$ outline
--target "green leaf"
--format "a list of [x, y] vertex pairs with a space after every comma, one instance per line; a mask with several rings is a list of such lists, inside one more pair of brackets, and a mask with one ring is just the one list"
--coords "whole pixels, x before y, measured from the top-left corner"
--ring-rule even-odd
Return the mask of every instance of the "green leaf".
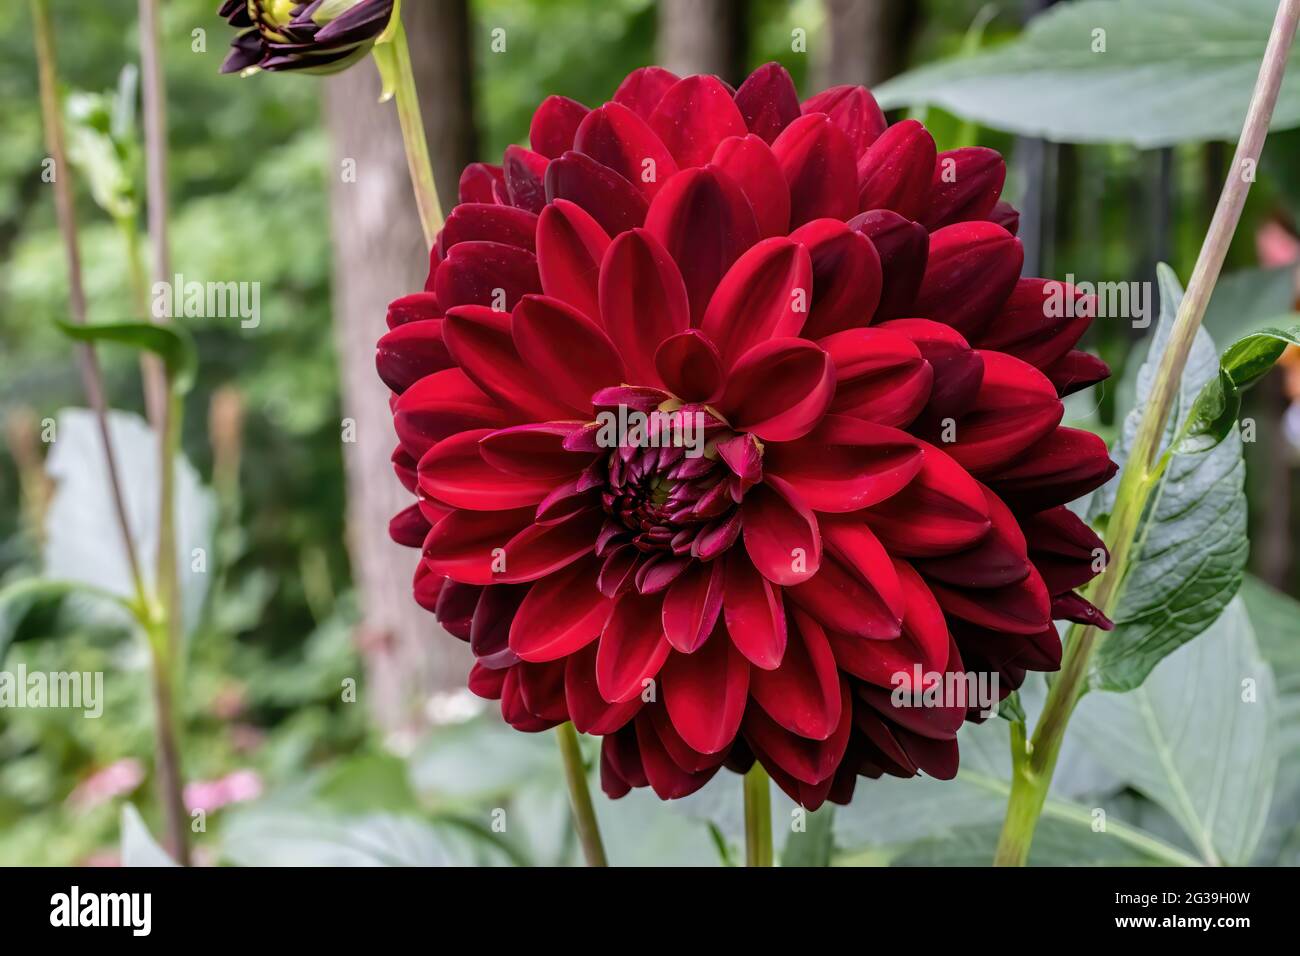
[[[924, 66], [883, 84], [873, 92], [884, 108], [933, 104], [988, 127], [1065, 142], [1123, 142], [1147, 148], [1184, 142], [1235, 138], [1239, 134], [1277, 7], [1277, 0], [1082, 0], [1057, 6], [1035, 18], [1018, 39], [982, 53]], [[1273, 129], [1300, 126], [1300, 49], [1295, 48], [1273, 117]]]
[[1277, 696], [1272, 669], [1259, 653], [1253, 628], [1243, 601], [1237, 597], [1209, 631], [1161, 661], [1142, 686], [1128, 693], [1095, 692], [1081, 699], [1070, 728], [1094, 758], [1174, 817], [1207, 864], [1243, 865], [1249, 862], [1261, 837], [1274, 791], [1279, 761], [1276, 736]]
[[833, 849], [833, 822], [836, 809], [834, 804], [826, 803], [816, 811], [807, 813], [804, 819], [805, 829], [793, 832], [787, 837], [781, 857], [781, 865], [787, 867], [822, 867], [830, 865]]
[[36, 604], [46, 601], [60, 599], [74, 593], [81, 593], [107, 601], [134, 613], [131, 603], [118, 595], [79, 581], [52, 580], [43, 578], [26, 578], [0, 588], [0, 664], [4, 659], [5, 653], [23, 619]]
[[79, 324], [57, 321], [56, 325], [64, 335], [74, 340], [92, 343], [105, 342], [124, 345], [158, 355], [164, 362], [172, 388], [177, 395], [187, 394], [193, 384], [197, 370], [197, 351], [189, 333], [176, 324], [162, 325], [146, 322], [120, 322]]
[[1212, 448], [1227, 436], [1238, 419], [1241, 403], [1241, 394], [1270, 370], [1289, 345], [1300, 345], [1300, 326], [1287, 330], [1267, 328], [1241, 338], [1226, 349], [1220, 361], [1219, 375], [1205, 385], [1194, 403], [1176, 448], [1179, 452], [1202, 451]]
[[123, 806], [120, 820], [122, 865], [126, 867], [174, 867], [178, 865], [153, 838], [135, 806], [128, 803]]
[[[1247, 558], [1245, 476], [1240, 435], [1232, 428], [1222, 442], [1209, 449], [1171, 455], [1148, 504], [1114, 621], [1114, 631], [1102, 637], [1093, 656], [1090, 687], [1125, 691], [1139, 686], [1160, 660], [1198, 635], [1214, 622], [1239, 588]], [[1147, 360], [1139, 371], [1136, 408], [1128, 415], [1113, 457], [1122, 464], [1127, 458], [1183, 293], [1174, 272], [1162, 263], [1158, 270], [1161, 293], [1160, 319]], [[1205, 384], [1217, 376], [1218, 358], [1213, 342], [1202, 328], [1193, 343], [1162, 447], [1168, 447]], [[1110, 514], [1118, 478], [1095, 495], [1093, 517]]]

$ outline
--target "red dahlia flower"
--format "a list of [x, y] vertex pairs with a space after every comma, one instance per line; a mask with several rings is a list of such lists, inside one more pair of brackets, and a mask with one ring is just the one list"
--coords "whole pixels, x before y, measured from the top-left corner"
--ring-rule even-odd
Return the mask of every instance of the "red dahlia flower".
[[[714, 76], [677, 77], [654, 66], [631, 73], [610, 102], [592, 110], [562, 96], [545, 99], [532, 119], [529, 149], [510, 146], [501, 165], [472, 164], [432, 255], [426, 290], [393, 302], [378, 350], [378, 372], [393, 392], [397, 473], [416, 501], [391, 522], [394, 539], [422, 550], [414, 596], [476, 655], [468, 683], [519, 730], [540, 731], [566, 720], [603, 739], [602, 780], [610, 797], [647, 784], [666, 799], [699, 789], [722, 765], [742, 771], [757, 758], [790, 796], [808, 806], [850, 799], [857, 774], [952, 777], [958, 766], [957, 728], [981, 712], [953, 677], [997, 674], [1001, 695], [1061, 660], [1054, 617], [1109, 623], [1073, 590], [1094, 576], [1102, 542], [1063, 505], [1106, 482], [1115, 469], [1100, 438], [1061, 426], [1061, 395], [1105, 378], [1106, 365], [1073, 347], [1089, 324], [1090, 302], [1065, 288], [1073, 308], [1050, 307], [1061, 288], [1022, 277], [1015, 211], [999, 199], [1006, 167], [996, 151], [972, 147], [941, 154], [917, 121], [889, 125], [867, 89], [839, 86], [800, 103], [787, 72], [771, 63], [733, 91]], [[603, 423], [640, 412], [655, 423], [639, 440], [601, 441]], [[928, 701], [890, 699], [895, 688], [918, 691], [944, 677], [950, 693]], [[695, 423], [703, 450], [651, 440]]]

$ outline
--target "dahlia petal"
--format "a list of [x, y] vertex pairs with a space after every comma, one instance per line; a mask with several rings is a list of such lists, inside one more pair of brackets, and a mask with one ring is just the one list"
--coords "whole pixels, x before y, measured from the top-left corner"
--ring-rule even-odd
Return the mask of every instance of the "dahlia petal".
[[544, 525], [532, 524], [522, 529], [505, 544], [495, 579], [504, 583], [519, 583], [532, 581], [554, 573], [594, 550], [594, 542], [604, 518], [600, 510], [594, 507], [585, 511], [577, 512], [553, 524]]
[[729, 89], [715, 76], [696, 75], [681, 79], [666, 91], [649, 118], [648, 123], [666, 146], [682, 169], [701, 166], [708, 163], [719, 143], [728, 136], [744, 136], [749, 131]]
[[750, 559], [737, 548], [726, 555], [723, 602], [725, 624], [732, 643], [756, 667], [767, 670], [778, 668], [784, 654], [787, 641], [786, 620], [780, 590], [758, 573]]
[[631, 544], [624, 544], [611, 551], [605, 556], [603, 565], [597, 579], [597, 587], [605, 596], [613, 598], [632, 587], [636, 570], [642, 554]]
[[758, 240], [758, 229], [753, 210], [741, 189], [727, 174], [714, 167], [685, 170], [671, 179], [657, 195], [645, 217], [645, 231], [660, 242], [676, 263], [686, 287], [690, 306], [691, 324], [698, 325], [719, 283], [735, 261]]
[[422, 378], [403, 392], [393, 407], [394, 427], [399, 439], [401, 449], [407, 456], [406, 465], [412, 472], [409, 484], [413, 487], [415, 463], [437, 442], [468, 429], [504, 427], [510, 421], [502, 409], [458, 368], [450, 368]]
[[546, 204], [544, 178], [548, 160], [541, 154], [513, 144], [506, 148], [503, 159], [503, 174], [506, 192], [512, 206], [537, 214], [541, 213]]
[[504, 683], [508, 672], [502, 669], [492, 669], [484, 667], [481, 663], [476, 662], [472, 667], [467, 682], [467, 686], [470, 691], [481, 698], [489, 700], [500, 700]]
[[389, 535], [394, 542], [407, 547], [420, 548], [431, 526], [415, 503], [395, 514], [389, 523]]
[[537, 254], [540, 283], [543, 292], [576, 308], [594, 321], [599, 321], [598, 280], [601, 262], [610, 243], [609, 237], [594, 219], [580, 207], [566, 200], [560, 199], [544, 207], [537, 224]]
[[530, 123], [529, 138], [532, 150], [549, 159], [556, 159], [572, 148], [578, 127], [588, 111], [587, 107], [567, 97], [552, 95], [543, 100], [535, 112]]
[[[665, 722], [661, 718], [657, 722], [648, 709], [638, 715], [634, 725], [642, 762], [648, 781], [656, 796], [663, 800], [679, 799], [697, 791], [708, 782], [717, 771], [720, 761], [697, 770], [682, 767], [664, 738], [676, 734], [670, 726], [656, 726]], [[679, 743], [678, 751], [690, 751], [684, 743]]]
[[819, 340], [818, 344], [828, 352], [836, 370], [836, 390], [830, 412], [892, 427], [905, 427], [915, 420], [930, 398], [934, 377], [934, 367], [923, 359], [917, 346], [903, 334], [884, 328], [877, 327], [845, 330]]
[[434, 526], [424, 543], [424, 560], [430, 571], [447, 576], [460, 583], [486, 585], [498, 580], [495, 571], [505, 546], [512, 537], [531, 524], [533, 509], [527, 507], [511, 510], [477, 511], [458, 509]]
[[424, 320], [439, 319], [443, 316], [438, 304], [436, 295], [427, 291], [415, 293], [393, 300], [387, 307], [386, 321], [387, 327], [391, 330], [408, 323]]
[[483, 391], [508, 408], [515, 409], [531, 420], [561, 420], [574, 417], [574, 409], [555, 398], [550, 387], [545, 387], [519, 353], [512, 335], [512, 319], [510, 313], [498, 312], [479, 306], [452, 309], [443, 321], [443, 335], [449, 351], [468, 378]]
[[[854, 687], [858, 697], [891, 725], [905, 747], [907, 738], [902, 732], [934, 740], [955, 740], [958, 731], [965, 721], [967, 708], [965, 670], [955, 642], [950, 637], [945, 666], [923, 673], [923, 680], [928, 688], [933, 686], [935, 690], [951, 691], [955, 696], [950, 699], [942, 699], [937, 706], [933, 701], [919, 700], [908, 701], [909, 692], [915, 693], [916, 689], [904, 686], [903, 700], [895, 700], [896, 687], [891, 691], [865, 682]], [[944, 682], [939, 686], [933, 685], [936, 680]]]
[[524, 297], [514, 309], [512, 324], [512, 336], [519, 355], [527, 357], [535, 375], [543, 381], [556, 399], [587, 416], [592, 410], [591, 396], [605, 387], [618, 384], [624, 377], [623, 365], [613, 344], [603, 330], [592, 319], [558, 299], [535, 295]]
[[763, 483], [751, 489], [744, 499], [741, 510], [745, 548], [755, 568], [766, 578], [776, 584], [788, 586], [802, 583], [817, 573], [821, 563], [822, 545], [817, 519], [789, 485], [780, 479], [769, 475]]
[[887, 209], [874, 209], [863, 213], [848, 222], [849, 226], [859, 231], [870, 240], [875, 248], [881, 263], [882, 283], [879, 302], [875, 311], [877, 322], [899, 317], [909, 312], [918, 292], [925, 273], [929, 247], [929, 235], [923, 226]]
[[801, 115], [801, 109], [794, 83], [786, 69], [778, 63], [770, 62], [753, 71], [735, 92], [735, 103], [750, 132], [759, 136], [770, 145], [784, 129]]
[[662, 623], [664, 634], [671, 645], [683, 654], [692, 655], [706, 640], [712, 632], [721, 610], [724, 586], [723, 561], [713, 561], [708, 563], [696, 562], [667, 589], [662, 608]]
[[947, 614], [988, 629], [1021, 635], [1038, 633], [1051, 624], [1051, 598], [1041, 577], [1031, 565], [1029, 574], [1019, 582], [998, 588], [971, 590], [953, 587], [931, 579], [928, 583], [936, 599]]
[[929, 397], [917, 421], [918, 431], [936, 437], [945, 436], [948, 418], [954, 422], [972, 406], [983, 382], [984, 364], [981, 354], [972, 349], [962, 335], [949, 326], [927, 319], [897, 319], [881, 324], [878, 328], [905, 336], [915, 345], [921, 356], [933, 370], [932, 386]]
[[597, 590], [594, 582], [600, 562], [594, 556], [575, 562], [556, 574], [540, 579], [529, 589], [510, 626], [509, 643], [512, 650], [523, 660], [536, 662], [557, 660], [572, 654], [596, 640], [600, 635], [612, 610], [612, 602]]
[[568, 199], [590, 214], [607, 234], [611, 236], [642, 225], [646, 216], [646, 202], [639, 190], [626, 179], [607, 167], [580, 153], [570, 151], [551, 161], [546, 170], [545, 183], [547, 200]]
[[840, 720], [831, 735], [823, 740], [816, 740], [791, 733], [770, 717], [762, 707], [752, 706], [747, 709], [742, 725], [743, 734], [758, 758], [771, 773], [774, 768], [806, 784], [815, 785], [822, 783], [833, 776], [847, 748], [852, 726], [852, 706], [847, 685], [841, 682]]
[[1023, 455], [1018, 462], [987, 479], [995, 491], [1016, 510], [1031, 513], [1069, 502], [1105, 484], [1119, 468], [1110, 458], [1104, 440], [1088, 431], [1068, 428], [1059, 428], [1046, 436]]
[[510, 624], [525, 593], [525, 589], [516, 587], [495, 585], [481, 589], [471, 622], [469, 641], [474, 657], [488, 667], [511, 667], [519, 662], [519, 657], [509, 648], [508, 639]]
[[1062, 505], [1022, 519], [1021, 526], [1026, 537], [1029, 555], [1042, 576], [1050, 592], [1055, 595], [1080, 587], [1096, 576], [1109, 560], [1109, 553], [1099, 536], [1079, 517]]
[[978, 336], [1006, 301], [1015, 287], [1023, 264], [1023, 248], [1020, 241], [995, 224], [985, 221], [956, 223], [931, 233], [926, 271], [913, 308], [914, 314], [939, 320], [955, 328], [969, 340]]
[[763, 464], [767, 472], [782, 478], [808, 507], [821, 512], [849, 512], [877, 504], [902, 490], [922, 468], [924, 453], [916, 440], [904, 432], [869, 422], [837, 415], [826, 415], [811, 433], [795, 441], [775, 443], [767, 448]]
[[749, 687], [755, 702], [775, 721], [788, 731], [812, 740], [826, 740], [839, 726], [843, 701], [839, 675], [830, 646], [820, 625], [813, 618], [795, 611], [786, 650], [779, 667], [773, 670], [754, 669]]
[[699, 328], [714, 343], [725, 367], [730, 367], [750, 349], [773, 338], [797, 335], [804, 323], [812, 296], [812, 267], [808, 251], [798, 242], [779, 237], [761, 241], [744, 253], [726, 273], [713, 294]]
[[651, 357], [658, 344], [690, 327], [690, 311], [686, 286], [673, 258], [655, 236], [645, 229], [636, 229], [618, 236], [610, 245], [600, 265], [599, 280], [600, 315], [605, 328], [622, 358], [627, 372], [633, 381], [659, 385], [662, 380]]
[[947, 452], [966, 469], [976, 475], [992, 472], [1019, 458], [1022, 452], [1052, 432], [1061, 420], [1064, 410], [1049, 380], [1033, 366], [999, 352], [981, 351], [984, 370], [981, 386], [972, 404], [956, 422], [955, 440], [946, 445]]
[[596, 662], [597, 686], [602, 697], [612, 703], [625, 702], [641, 695], [649, 681], [653, 681], [670, 652], [671, 646], [663, 635], [661, 620], [662, 596], [642, 595], [630, 589], [618, 597], [600, 638]]
[[790, 219], [790, 191], [779, 163], [769, 146], [758, 135], [750, 134], [743, 137], [729, 137], [720, 143], [710, 163], [725, 172], [739, 187], [751, 205], [757, 224], [760, 237], [783, 236], [787, 233]]
[[655, 353], [654, 363], [660, 379], [672, 393], [684, 401], [704, 403], [715, 401], [720, 397], [723, 383], [723, 369], [718, 351], [706, 335], [695, 329], [688, 329], [664, 339]]
[[998, 315], [981, 334], [977, 343], [980, 348], [1006, 353], [1040, 369], [1046, 369], [1067, 354], [1087, 329], [1095, 312], [1095, 301], [1089, 296], [1083, 296], [1068, 284], [1037, 278], [1020, 279]]
[[486, 461], [480, 453], [479, 441], [494, 432], [486, 428], [462, 432], [447, 438], [430, 448], [420, 460], [418, 472], [421, 492], [454, 507], [480, 511], [504, 511], [538, 504], [556, 483], [552, 478], [507, 474]]
[[856, 637], [889, 642], [899, 636], [905, 607], [903, 590], [891, 558], [874, 534], [859, 520], [822, 521], [824, 552], [819, 574], [788, 590], [791, 600], [828, 629]]
[[1061, 396], [1068, 395], [1097, 383], [1109, 377], [1111, 373], [1109, 366], [1099, 358], [1083, 351], [1072, 350], [1052, 365], [1043, 370], [1052, 382]]
[[661, 140], [642, 118], [630, 109], [616, 102], [610, 102], [589, 112], [578, 128], [573, 147], [576, 152], [583, 154], [612, 170], [639, 190], [647, 203], [652, 200], [662, 185], [677, 172], [677, 164]]
[[922, 467], [910, 484], [891, 498], [862, 512], [863, 518], [891, 554], [903, 557], [925, 557], [938, 556], [968, 547], [980, 539], [991, 525], [985, 497], [979, 484], [952, 458], [936, 447], [922, 443], [924, 454]]
[[474, 613], [483, 589], [481, 586], [464, 584], [442, 577], [443, 584], [437, 596], [436, 604], [433, 609], [438, 621], [450, 634], [467, 643], [470, 639]]
[[533, 212], [511, 206], [479, 203], [461, 203], [455, 207], [447, 218], [440, 241], [444, 255], [462, 242], [479, 241], [498, 243], [519, 248], [530, 252], [534, 252], [537, 217]]
[[1020, 223], [1020, 212], [1008, 202], [1004, 200], [998, 200], [988, 218], [1005, 229], [1012, 235], [1017, 235]]
[[931, 230], [962, 221], [988, 219], [998, 201], [1006, 176], [1006, 163], [997, 151], [986, 147], [970, 146], [943, 152], [937, 155], [929, 198], [929, 204], [920, 222]]
[[521, 732], [534, 733], [549, 729], [563, 722], [563, 718], [555, 719], [548, 719], [532, 713], [525, 702], [521, 687], [522, 668], [516, 665], [508, 670], [502, 686], [501, 711], [503, 720], [514, 729]]
[[857, 160], [858, 210], [892, 210], [907, 219], [918, 220], [924, 213], [929, 197], [936, 158], [936, 150], [933, 138], [923, 125], [909, 118], [887, 128]]
[[460, 203], [496, 203], [495, 190], [498, 185], [504, 186], [504, 174], [501, 167], [484, 163], [472, 163], [465, 168], [460, 177], [458, 185], [458, 198]]
[[787, 126], [771, 145], [790, 190], [791, 202], [790, 224], [798, 226], [817, 218], [849, 219], [858, 209], [853, 200], [853, 187], [856, 180], [855, 159], [852, 146], [848, 138], [824, 113], [805, 114]]
[[565, 667], [562, 662], [534, 663], [522, 662], [512, 669], [517, 672], [519, 694], [527, 710], [539, 719], [560, 723], [569, 719], [565, 696]]
[[701, 561], [707, 562], [716, 559], [733, 545], [739, 536], [742, 528], [741, 515], [737, 510], [709, 525], [696, 534], [690, 550], [691, 555]]
[[1028, 553], [1024, 535], [1017, 520], [1003, 502], [988, 489], [983, 489], [992, 524], [985, 536], [971, 548], [947, 556], [917, 561], [916, 568], [930, 578], [958, 588], [996, 588], [1014, 584], [1024, 579], [1030, 572]]
[[643, 699], [638, 695], [623, 703], [610, 704], [601, 697], [596, 683], [596, 669], [597, 646], [594, 642], [567, 656], [565, 663], [565, 696], [570, 719], [580, 733], [600, 736], [611, 735], [629, 723], [643, 705]]
[[676, 84], [680, 78], [666, 69], [656, 66], [647, 66], [635, 70], [626, 77], [619, 86], [612, 99], [630, 109], [643, 119], [648, 119], [669, 88]]
[[750, 664], [727, 637], [726, 632], [721, 629], [692, 654], [673, 653], [661, 672], [665, 708], [675, 730], [691, 748], [705, 754], [718, 753], [732, 745], [744, 715], [750, 687]]
[[916, 776], [918, 768], [907, 754], [899, 740], [896, 726], [883, 720], [875, 710], [869, 707], [859, 706], [854, 708], [854, 726], [897, 767], [888, 770], [895, 775], [905, 777]]
[[863, 86], [841, 85], [828, 88], [804, 101], [802, 105], [802, 113], [826, 113], [834, 124], [846, 134], [852, 147], [855, 159], [861, 156], [867, 149], [887, 128], [887, 119], [872, 94]]
[[[411, 493], [416, 493], [417, 481], [416, 466], [418, 461], [399, 443], [390, 458], [395, 474], [404, 488]], [[422, 454], [432, 443], [432, 439], [423, 444]]]
[[602, 790], [613, 799], [626, 794], [632, 787], [644, 787], [649, 785], [642, 763], [635, 727], [628, 724], [616, 733], [607, 736], [602, 740], [601, 767]]
[[791, 338], [774, 338], [761, 342], [743, 354], [729, 375], [719, 407], [737, 430], [749, 432], [766, 441], [777, 442], [792, 441], [809, 433], [822, 418], [834, 395], [834, 366], [828, 354], [810, 341]]
[[634, 582], [638, 591], [643, 594], [657, 594], [663, 592], [679, 579], [684, 572], [694, 563], [687, 557], [672, 555], [653, 556], [642, 562], [635, 575]]
[[849, 228], [843, 221], [832, 219], [816, 219], [795, 230], [789, 240], [802, 244], [811, 256], [813, 301], [802, 332], [805, 338], [817, 339], [847, 329], [856, 329], [869, 323], [877, 307], [882, 287], [882, 276], [879, 256], [871, 242], [863, 233]]
[[535, 255], [525, 249], [496, 242], [475, 240], [460, 242], [451, 249], [434, 274], [434, 290], [445, 312], [458, 306], [475, 305], [495, 308], [500, 311], [510, 311], [522, 295], [541, 291]]
[[377, 344], [376, 365], [381, 380], [396, 393], [400, 394], [424, 377], [451, 367], [453, 363], [443, 341], [441, 319], [433, 319], [399, 325], [382, 336]]
[[477, 443], [480, 457], [494, 468], [506, 474], [549, 482], [552, 486], [560, 481], [571, 478], [590, 464], [593, 456], [570, 452], [565, 446], [565, 438], [583, 425], [578, 422], [548, 422], [512, 426], [482, 435]]
[[762, 453], [757, 441], [752, 434], [739, 434], [717, 443], [716, 448], [720, 457], [737, 477], [751, 484], [758, 482], [762, 478], [763, 462]]
[[1053, 597], [1051, 603], [1051, 618], [1059, 620], [1067, 620], [1087, 626], [1094, 626], [1104, 631], [1111, 631], [1115, 624], [1097, 607], [1074, 592], [1066, 592]]

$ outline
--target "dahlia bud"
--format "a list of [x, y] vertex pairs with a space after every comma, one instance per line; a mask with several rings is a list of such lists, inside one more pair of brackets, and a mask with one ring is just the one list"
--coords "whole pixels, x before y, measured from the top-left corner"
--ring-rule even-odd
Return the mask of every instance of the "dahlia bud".
[[224, 0], [219, 12], [234, 27], [241, 29], [221, 69], [221, 73], [248, 72], [258, 69], [272, 71], [298, 70], [318, 74], [339, 72], [365, 56], [388, 25], [395, 0], [313, 0], [306, 2], [291, 0]]

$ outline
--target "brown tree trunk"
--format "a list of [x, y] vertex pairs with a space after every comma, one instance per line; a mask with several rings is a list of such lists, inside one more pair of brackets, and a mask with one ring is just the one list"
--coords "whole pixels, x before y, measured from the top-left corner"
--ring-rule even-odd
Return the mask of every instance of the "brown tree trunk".
[[746, 74], [748, 23], [746, 0], [659, 0], [657, 47], [660, 65], [682, 76], [700, 73], [715, 74], [734, 84], [739, 83]]
[[[415, 604], [410, 590], [417, 552], [394, 544], [386, 533], [389, 519], [413, 500], [395, 478], [389, 458], [396, 443], [387, 394], [374, 369], [375, 343], [385, 330], [384, 317], [388, 301], [423, 287], [429, 262], [412, 194], [396, 112], [392, 104], [379, 104], [380, 82], [373, 63], [364, 62], [326, 81], [326, 117], [333, 144], [333, 163], [330, 171], [334, 260], [334, 322], [341, 370], [344, 453], [347, 486], [349, 553], [363, 617], [357, 637], [365, 661], [366, 681], [361, 693], [382, 730], [390, 734], [412, 732], [424, 723], [425, 704], [431, 694], [463, 686], [470, 660], [464, 645], [444, 633], [429, 613]], [[406, 27], [436, 177], [445, 209], [454, 204], [459, 170], [473, 159], [476, 147], [471, 107], [468, 16], [466, 0], [405, 4]]]
[[918, 21], [918, 4], [913, 0], [825, 0], [826, 20], [822, 43], [823, 54], [815, 61], [816, 79], [811, 88], [818, 90], [843, 84], [874, 86], [902, 71]]

